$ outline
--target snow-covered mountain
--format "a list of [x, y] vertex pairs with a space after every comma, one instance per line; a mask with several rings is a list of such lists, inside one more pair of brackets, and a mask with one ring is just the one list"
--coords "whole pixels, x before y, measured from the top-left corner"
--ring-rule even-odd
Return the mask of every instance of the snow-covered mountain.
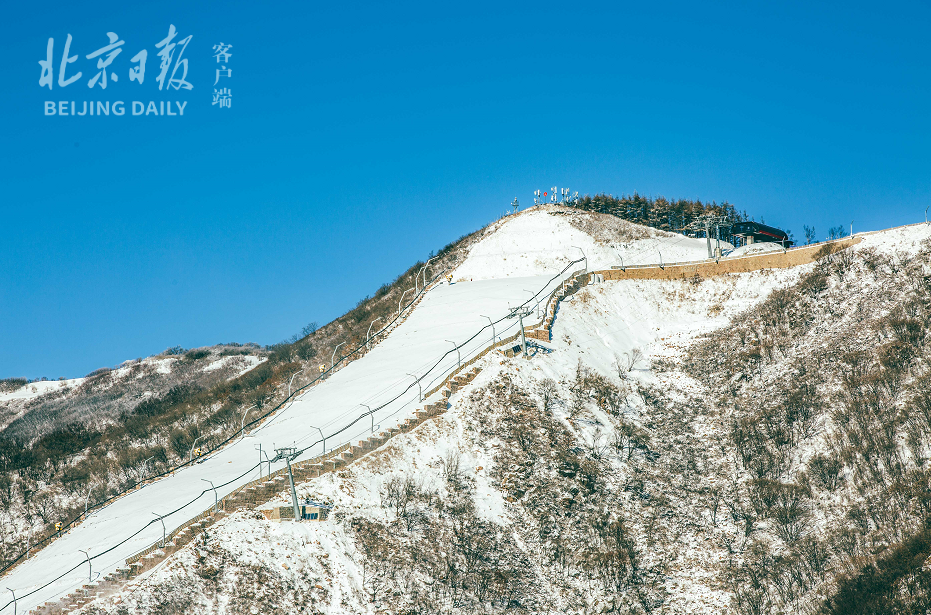
[[28, 434], [32, 436], [43, 435], [63, 425], [88, 420], [98, 423], [116, 419], [122, 413], [130, 410], [142, 400], [160, 397], [179, 384], [208, 387], [215, 383], [233, 379], [254, 368], [265, 360], [265, 353], [256, 346], [224, 346], [205, 349], [196, 349], [186, 353], [179, 351], [128, 361], [114, 369], [102, 368], [86, 377], [70, 379], [36, 381], [0, 392], [0, 428], [6, 437]]
[[[449, 283], [437, 282], [407, 316], [359, 358], [299, 395], [256, 428], [196, 463], [119, 498], [5, 574], [21, 612], [54, 601], [89, 582], [86, 550], [91, 558], [91, 577], [112, 577], [130, 557], [244, 485], [284, 466], [283, 461], [260, 465], [258, 448], [296, 447], [292, 464], [380, 433], [393, 436], [350, 463], [297, 483], [297, 495], [333, 504], [327, 519], [299, 523], [270, 521], [260, 511], [290, 505], [290, 490], [243, 508], [211, 524], [208, 532], [126, 583], [68, 610], [86, 612], [531, 613], [662, 612], [663, 613], [837, 612], [873, 561], [884, 561], [921, 533], [931, 423], [918, 411], [926, 394], [930, 229], [922, 224], [858, 237], [860, 243], [836, 252], [826, 248], [816, 262], [785, 268], [684, 279], [599, 280], [571, 275], [581, 269], [596, 272], [624, 265], [697, 261], [707, 257], [706, 241], [557, 206], [530, 210], [495, 223], [463, 248]], [[487, 351], [488, 345], [517, 334], [518, 318], [508, 318], [513, 307], [526, 307], [526, 326], [545, 319], [549, 305], [559, 305], [546, 340], [535, 337], [529, 358]], [[894, 597], [926, 581], [921, 564], [929, 554], [889, 583]], [[446, 377], [471, 360], [478, 377], [442, 392]], [[556, 303], [552, 293], [579, 278], [590, 283]], [[439, 404], [449, 409], [406, 428], [424, 407]]]

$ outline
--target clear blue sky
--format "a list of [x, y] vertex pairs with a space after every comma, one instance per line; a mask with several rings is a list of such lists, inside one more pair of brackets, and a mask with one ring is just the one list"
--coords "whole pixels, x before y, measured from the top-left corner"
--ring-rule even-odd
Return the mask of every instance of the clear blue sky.
[[[276, 343], [311, 321], [326, 323], [415, 261], [499, 215], [514, 196], [531, 203], [533, 190], [558, 185], [585, 192], [629, 193], [722, 200], [802, 236], [802, 224], [814, 225], [822, 238], [829, 227], [854, 220], [854, 231], [919, 221], [931, 199], [929, 111], [931, 9], [927, 3], [771, 3], [531, 3], [503, 7], [498, 3], [214, 3], [158, 2], [6, 4], [0, 32], [0, 221], [0, 377], [74, 377], [173, 346], [193, 347], [229, 341]], [[184, 117], [64, 117], [43, 115], [45, 100], [187, 100]], [[185, 52], [193, 91], [158, 91], [156, 45], [171, 25], [193, 38]], [[84, 57], [107, 44], [110, 30], [127, 42], [112, 66], [121, 79], [104, 90], [86, 87], [97, 62]], [[234, 45], [229, 60], [232, 108], [211, 106], [215, 65], [211, 47], [220, 41]], [[80, 81], [61, 89], [56, 78], [68, 33], [79, 61], [68, 66], [66, 78], [83, 71]], [[142, 47], [149, 51], [144, 83], [128, 82], [129, 59]], [[55, 38], [52, 91], [38, 85], [48, 38]]]

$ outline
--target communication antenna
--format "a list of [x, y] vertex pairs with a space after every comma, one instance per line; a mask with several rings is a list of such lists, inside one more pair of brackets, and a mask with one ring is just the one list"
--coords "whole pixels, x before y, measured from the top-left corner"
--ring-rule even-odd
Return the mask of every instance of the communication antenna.
[[558, 201], [557, 202], [556, 192], [558, 188], [555, 185], [551, 190], [551, 202], [553, 203], [557, 203]]
[[519, 202], [516, 196], [511, 203], [511, 207], [515, 208], [514, 209], [514, 213], [518, 213], [517, 212], [519, 208]]

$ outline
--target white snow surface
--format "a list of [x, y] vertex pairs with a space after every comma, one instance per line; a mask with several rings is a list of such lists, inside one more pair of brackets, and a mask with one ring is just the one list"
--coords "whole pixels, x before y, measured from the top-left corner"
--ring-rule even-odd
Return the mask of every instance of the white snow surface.
[[236, 364], [238, 369], [226, 379], [231, 380], [236, 378], [267, 360], [265, 357], [260, 357], [253, 355], [232, 355], [230, 356], [222, 356], [214, 360], [203, 369], [204, 372], [209, 372], [221, 369], [231, 364]]
[[[597, 239], [570, 224], [567, 214], [549, 209], [533, 209], [505, 218], [495, 232], [473, 245], [464, 264], [455, 270], [454, 279], [478, 280], [540, 275], [560, 270], [571, 261], [586, 255], [589, 270], [608, 269], [615, 265], [636, 265], [693, 261], [709, 258], [706, 240], [634, 226], [648, 237], [642, 239], [626, 240], [620, 233], [615, 241], [605, 238]], [[730, 248], [730, 244], [722, 243], [723, 247]]]

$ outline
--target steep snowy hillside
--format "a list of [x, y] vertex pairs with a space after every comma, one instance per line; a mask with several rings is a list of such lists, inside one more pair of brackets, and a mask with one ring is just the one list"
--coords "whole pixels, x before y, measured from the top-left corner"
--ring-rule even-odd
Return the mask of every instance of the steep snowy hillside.
[[[272, 452], [276, 446], [289, 445], [301, 448], [300, 462], [361, 436], [377, 423], [384, 430], [403, 422], [423, 404], [419, 398], [459, 364], [482, 351], [489, 344], [493, 327], [498, 339], [514, 334], [520, 321], [509, 317], [509, 305], [533, 307], [543, 302], [571, 271], [550, 275], [442, 285], [424, 295], [418, 307], [367, 352], [364, 342], [357, 348], [364, 358], [350, 362], [295, 398], [246, 437], [234, 441], [199, 464], [189, 466], [113, 501], [33, 556], [18, 564], [5, 578], [22, 587], [31, 587], [25, 600], [34, 605], [56, 598], [81, 585], [81, 549], [94, 545], [96, 568], [103, 575], [118, 569], [129, 556], [155, 542], [162, 534], [161, 522], [152, 523], [154, 509], [174, 528], [202, 511], [215, 496], [222, 498], [258, 475], [257, 446]], [[217, 493], [205, 485], [205, 480], [217, 485]], [[368, 407], [372, 409], [364, 422], [359, 419]]]
[[720, 416], [728, 426], [715, 446], [728, 453], [716, 474], [724, 479], [703, 494], [720, 508], [727, 520], [708, 529], [729, 554], [721, 576], [729, 584], [738, 613], [919, 613], [931, 607], [929, 516], [931, 509], [931, 351], [931, 228], [924, 224], [867, 235], [855, 249], [824, 255], [815, 265], [804, 268], [798, 283], [773, 292], [766, 301], [692, 348], [681, 370], [666, 365], [670, 378], [685, 372], [699, 381], [707, 393], [708, 414]]
[[[306, 445], [297, 462], [327, 449], [403, 424], [418, 408], [443, 402], [444, 396], [419, 397], [472, 357], [478, 377], [452, 390], [446, 411], [392, 437], [375, 450], [297, 485], [298, 496], [334, 504], [326, 520], [276, 522], [260, 513], [291, 504], [289, 490], [223, 518], [156, 567], [70, 610], [88, 613], [182, 612], [435, 613], [782, 613], [901, 612], [926, 603], [931, 576], [926, 570], [927, 469], [931, 453], [927, 346], [931, 295], [931, 229], [918, 225], [864, 236], [856, 247], [838, 251], [828, 245], [817, 262], [796, 267], [680, 280], [641, 279], [591, 283], [560, 301], [549, 341], [534, 339], [529, 358], [483, 351], [491, 341], [516, 333], [508, 308], [524, 303], [534, 312], [577, 265], [565, 267], [585, 252], [590, 270], [611, 265], [706, 258], [707, 243], [594, 215], [554, 208], [529, 211], [500, 221], [474, 240], [453, 272], [454, 283], [430, 289], [404, 322], [358, 360], [311, 388], [248, 435], [203, 462], [123, 497], [4, 577], [28, 608], [70, 592], [88, 579], [80, 550], [92, 546], [94, 574], [107, 574], [132, 553], [162, 537], [150, 514], [179, 509], [164, 518], [170, 529], [215, 502], [203, 480], [213, 480], [221, 498], [257, 475], [255, 446]], [[895, 574], [871, 574], [873, 561]], [[366, 407], [375, 412], [353, 424]]]
[[[694, 286], [691, 282], [623, 282], [589, 286], [561, 308], [551, 343], [537, 349], [530, 361], [491, 355], [478, 364], [484, 369], [471, 386], [450, 398], [451, 410], [342, 470], [298, 485], [298, 494], [335, 503], [334, 513], [326, 522], [280, 525], [241, 512], [215, 526], [206, 545], [177, 557], [135, 582], [133, 588], [97, 604], [103, 613], [165, 608], [199, 612], [285, 607], [293, 596], [310, 612], [462, 612], [517, 610], [528, 612], [619, 612], [719, 613], [729, 608], [730, 596], [717, 572], [725, 552], [694, 525], [701, 511], [691, 495], [681, 493], [677, 472], [683, 445], [668, 438], [689, 437], [692, 448], [725, 425], [710, 420], [689, 433], [683, 416], [656, 408], [653, 402], [667, 383], [650, 369], [651, 361], [670, 356], [678, 345], [725, 324], [730, 317], [797, 277], [796, 271], [742, 275]], [[267, 506], [288, 504], [285, 493]]]

